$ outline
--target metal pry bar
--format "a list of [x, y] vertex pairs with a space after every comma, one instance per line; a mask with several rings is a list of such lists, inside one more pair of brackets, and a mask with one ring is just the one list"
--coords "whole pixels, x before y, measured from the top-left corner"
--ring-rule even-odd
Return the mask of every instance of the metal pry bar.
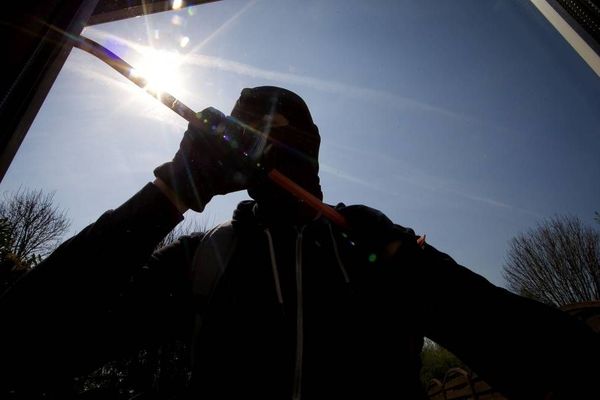
[[[149, 88], [147, 79], [131, 73], [135, 68], [129, 64], [113, 52], [96, 42], [80, 35], [75, 41], [74, 46], [88, 53], [93, 55], [104, 62], [126, 78], [160, 101], [166, 106], [192, 124], [200, 124], [200, 121], [193, 110], [181, 102], [171, 94], [164, 92], [159, 93]], [[271, 180], [304, 202], [342, 228], [347, 229], [348, 225], [345, 219], [341, 214], [331, 207], [325, 204], [278, 171], [274, 170], [267, 175]]]

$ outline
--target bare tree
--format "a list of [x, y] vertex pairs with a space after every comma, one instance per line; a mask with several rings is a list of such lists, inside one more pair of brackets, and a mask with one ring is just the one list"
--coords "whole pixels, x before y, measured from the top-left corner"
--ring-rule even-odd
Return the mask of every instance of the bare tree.
[[513, 238], [509, 250], [506, 263], [503, 269], [503, 274], [508, 284], [508, 288], [517, 293], [557, 307], [578, 302], [600, 300], [600, 233], [592, 228], [584, 225], [577, 217], [556, 217], [540, 224], [537, 228]]
[[5, 193], [0, 204], [0, 217], [4, 230], [2, 245], [2, 252], [10, 255], [20, 262], [31, 265], [36, 263], [53, 250], [69, 227], [70, 223], [64, 212], [54, 205], [54, 193], [45, 193], [41, 190], [21, 190], [11, 193]]

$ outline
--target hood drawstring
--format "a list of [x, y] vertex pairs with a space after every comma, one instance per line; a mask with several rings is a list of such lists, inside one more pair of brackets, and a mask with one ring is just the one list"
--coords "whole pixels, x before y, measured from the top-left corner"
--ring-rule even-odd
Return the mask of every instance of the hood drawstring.
[[[272, 270], [276, 292], [279, 303], [283, 305], [283, 299], [279, 276], [275, 254], [274, 246], [272, 236], [268, 228], [267, 227], [264, 231], [267, 238], [269, 248], [269, 252], [271, 261]], [[345, 283], [350, 284], [350, 279], [343, 262], [342, 261], [339, 252], [337, 242], [335, 238], [331, 224], [327, 223], [328, 228], [335, 256], [339, 267], [344, 279]]]
[[332, 242], [335, 256], [345, 281], [348, 285], [350, 282], [349, 275], [348, 275], [343, 263], [339, 254], [337, 243], [335, 238], [331, 224], [327, 220], [327, 224]]
[[278, 300], [281, 305], [283, 305], [283, 300], [281, 288], [279, 278], [278, 270], [276, 262], [274, 247], [273, 243], [272, 236], [268, 228], [267, 227], [264, 231], [267, 237], [268, 242], [271, 261], [274, 282]]

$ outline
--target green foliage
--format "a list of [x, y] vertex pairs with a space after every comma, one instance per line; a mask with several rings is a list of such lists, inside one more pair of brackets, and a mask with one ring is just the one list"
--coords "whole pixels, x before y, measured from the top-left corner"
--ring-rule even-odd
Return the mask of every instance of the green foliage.
[[465, 364], [453, 354], [446, 349], [432, 341], [426, 339], [421, 355], [422, 366], [421, 371], [421, 382], [426, 387], [432, 379], [436, 378], [442, 382], [447, 371], [451, 368], [457, 367], [466, 368]]

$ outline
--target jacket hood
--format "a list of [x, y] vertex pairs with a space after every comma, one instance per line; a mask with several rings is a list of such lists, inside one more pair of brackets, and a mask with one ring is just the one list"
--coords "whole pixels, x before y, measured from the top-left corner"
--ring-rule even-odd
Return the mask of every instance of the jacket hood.
[[239, 203], [233, 213], [232, 220], [232, 224], [238, 229], [242, 227], [246, 229], [256, 228], [263, 229], [267, 227], [282, 225], [302, 225], [310, 221], [306, 221], [294, 220], [298, 214], [296, 210], [286, 210], [286, 206], [271, 204], [266, 204], [260, 203], [254, 200], [244, 200]]
[[254, 227], [261, 228], [286, 225], [299, 226], [305, 225], [318, 220], [324, 220], [320, 214], [315, 215], [315, 211], [301, 203], [297, 203], [298, 208], [290, 209], [290, 205], [276, 204], [266, 204], [252, 200], [244, 200], [239, 203], [233, 213], [232, 220], [232, 224], [237, 228], [250, 228]]

